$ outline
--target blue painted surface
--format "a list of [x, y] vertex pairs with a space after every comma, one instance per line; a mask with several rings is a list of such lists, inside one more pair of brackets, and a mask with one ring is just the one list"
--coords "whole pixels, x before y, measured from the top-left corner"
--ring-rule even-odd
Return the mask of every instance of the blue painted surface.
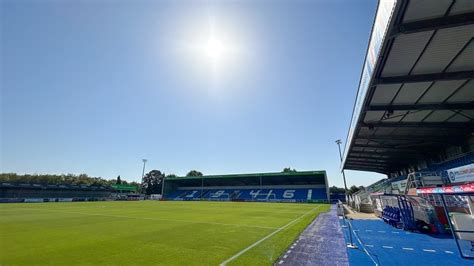
[[279, 188], [275, 189], [263, 189], [255, 188], [253, 189], [204, 189], [203, 191], [199, 190], [178, 190], [170, 192], [165, 198], [169, 200], [197, 200], [201, 199], [226, 201], [227, 200], [258, 201], [277, 201], [300, 202], [305, 202], [309, 200], [313, 200], [326, 201], [327, 199], [326, 188], [316, 188], [282, 189]]
[[[407, 232], [393, 227], [380, 220], [352, 220], [351, 223], [356, 235], [353, 235], [354, 243], [360, 248], [356, 249], [348, 249], [349, 265], [375, 265], [374, 261], [381, 265], [474, 265], [474, 260], [461, 258], [454, 239], [450, 238], [436, 237], [424, 234]], [[343, 229], [346, 241], [349, 241], [348, 230]]]
[[292, 244], [287, 251], [282, 254], [276, 265], [288, 266], [301, 265], [320, 265], [343, 266], [348, 266], [348, 257], [345, 251], [345, 243], [341, 227], [338, 223], [338, 218], [336, 210], [336, 205], [332, 205], [330, 211], [325, 213], [321, 213], [302, 233]]

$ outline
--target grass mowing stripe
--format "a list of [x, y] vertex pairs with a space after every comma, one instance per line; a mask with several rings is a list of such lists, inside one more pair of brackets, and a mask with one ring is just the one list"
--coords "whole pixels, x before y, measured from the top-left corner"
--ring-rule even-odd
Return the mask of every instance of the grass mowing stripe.
[[[244, 266], [249, 265], [271, 265], [318, 214], [323, 210], [329, 209], [329, 205], [295, 204], [286, 203], [188, 202], [161, 202], [142, 201], [134, 202], [41, 203], [37, 204], [23, 203], [8, 205], [0, 204], [0, 265], [110, 265], [115, 264], [132, 265], [137, 264], [148, 265], [156, 262], [162, 265], [182, 265], [197, 266], [218, 265], [243, 249], [317, 206], [322, 206], [283, 230], [257, 245], [226, 265]], [[232, 225], [228, 226], [193, 223], [188, 221], [218, 222]], [[175, 220], [183, 220], [187, 222], [166, 222], [154, 221], [153, 218]], [[235, 225], [246, 225], [271, 227], [274, 229], [261, 229]], [[116, 215], [128, 218], [107, 218]]]
[[273, 236], [279, 232], [287, 228], [293, 224], [312, 212], [312, 211], [316, 210], [322, 206], [319, 206], [312, 209], [291, 221], [285, 225], [279, 228], [268, 235], [259, 240], [255, 242], [251, 245], [247, 247], [228, 259], [221, 263], [220, 266], [224, 266], [228, 263], [232, 261], [240, 256], [249, 250], [258, 245], [267, 239]]
[[194, 224], [204, 224], [221, 225], [225, 226], [244, 227], [254, 228], [267, 229], [278, 229], [275, 227], [259, 226], [249, 225], [237, 224], [233, 224], [213, 222], [205, 222], [195, 221], [183, 220], [165, 219], [159, 218], [141, 217], [125, 216], [119, 215], [97, 214], [93, 213], [73, 212], [66, 211], [48, 210], [43, 209], [21, 208], [16, 208], [18, 209], [25, 210], [29, 210], [49, 212], [53, 212], [69, 214], [75, 214], [93, 216], [99, 216], [115, 218], [137, 219], [150, 220], [160, 221], [179, 222]]

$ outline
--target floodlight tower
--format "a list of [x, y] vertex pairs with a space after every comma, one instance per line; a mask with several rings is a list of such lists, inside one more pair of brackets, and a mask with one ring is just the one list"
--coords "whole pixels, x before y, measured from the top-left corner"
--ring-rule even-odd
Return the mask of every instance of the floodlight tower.
[[143, 179], [145, 171], [145, 167], [146, 163], [148, 160], [146, 159], [142, 159], [143, 164], [142, 175], [142, 179]]
[[[342, 154], [340, 146], [342, 143], [343, 142], [339, 139], [334, 142], [338, 145], [338, 146], [340, 158], [341, 164], [342, 162]], [[347, 198], [348, 193], [346, 192], [348, 192], [347, 183], [346, 185], [346, 180], [345, 176], [344, 169], [342, 171], [344, 184], [345, 192]]]
[[[358, 247], [353, 243], [352, 236], [352, 228], [350, 223], [349, 221], [349, 226], [348, 230], [349, 230], [350, 243], [347, 244], [347, 247], [350, 248], [356, 249]], [[343, 177], [344, 185], [346, 200], [348, 199], [348, 192], [345, 175], [344, 169], [342, 169], [342, 173]], [[334, 142], [338, 145], [339, 154], [340, 156], [340, 161], [342, 165], [343, 157], [342, 159], [342, 154], [340, 146], [342, 143], [343, 142], [339, 139]], [[343, 211], [343, 219], [345, 219], [345, 216]]]

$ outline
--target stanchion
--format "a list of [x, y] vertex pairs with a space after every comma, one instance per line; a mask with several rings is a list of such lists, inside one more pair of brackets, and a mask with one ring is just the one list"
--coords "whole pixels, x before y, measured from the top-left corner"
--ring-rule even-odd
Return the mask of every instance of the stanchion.
[[341, 215], [343, 220], [343, 224], [340, 226], [345, 229], [347, 228], [349, 232], [349, 238], [350, 242], [346, 245], [347, 247], [352, 249], [356, 249], [358, 248], [353, 242], [352, 232], [353, 232], [351, 223], [345, 220], [348, 218], [346, 218], [343, 205], [341, 201], [339, 201], [337, 205], [338, 211], [338, 216], [339, 214]]
[[359, 248], [353, 243], [352, 235], [352, 231], [353, 232], [352, 226], [350, 222], [348, 222], [349, 228], [348, 227], [349, 231], [350, 243], [347, 243], [347, 248], [355, 249]]
[[339, 200], [337, 207], [338, 205], [338, 215], [340, 212], [340, 216], [342, 216], [343, 222], [344, 223], [340, 226], [343, 228], [347, 228], [347, 223], [345, 219], [346, 219], [345, 216], [344, 208], [342, 202]]

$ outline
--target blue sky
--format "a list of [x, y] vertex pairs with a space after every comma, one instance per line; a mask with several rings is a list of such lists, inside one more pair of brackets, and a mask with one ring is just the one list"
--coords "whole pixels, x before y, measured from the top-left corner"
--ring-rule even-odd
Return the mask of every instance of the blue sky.
[[[110, 178], [120, 175], [129, 181], [138, 180], [141, 174], [141, 158], [148, 158], [147, 170], [159, 169], [168, 174], [184, 175], [192, 168], [207, 174], [266, 172], [280, 171], [287, 166], [301, 170], [327, 170], [330, 184], [342, 186], [337, 147], [333, 140], [346, 137], [368, 40], [376, 7], [376, 1], [202, 1], [104, 1], [2, 1], [1, 30], [1, 172], [36, 173], [82, 173]], [[367, 185], [383, 176], [371, 173], [347, 171], [348, 184]], [[210, 36], [218, 40], [219, 54], [207, 54]]]

